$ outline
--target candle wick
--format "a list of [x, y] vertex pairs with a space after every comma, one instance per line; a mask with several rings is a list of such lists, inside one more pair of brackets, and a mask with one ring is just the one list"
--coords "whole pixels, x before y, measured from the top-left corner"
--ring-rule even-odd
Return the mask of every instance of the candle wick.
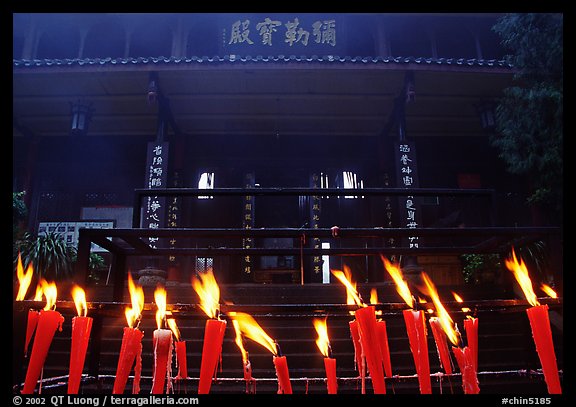
[[282, 356], [281, 348], [280, 347], [277, 341], [275, 339], [274, 342], [276, 349], [276, 355], [274, 355], [278, 357]]

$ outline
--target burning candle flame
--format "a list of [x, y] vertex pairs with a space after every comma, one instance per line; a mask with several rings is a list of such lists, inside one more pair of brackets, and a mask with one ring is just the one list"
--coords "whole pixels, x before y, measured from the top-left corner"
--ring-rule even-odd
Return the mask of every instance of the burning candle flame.
[[533, 306], [537, 306], [540, 305], [534, 292], [527, 268], [523, 260], [521, 257], [519, 263], [514, 250], [512, 247], [512, 258], [505, 259], [505, 264], [508, 269], [512, 271], [524, 294], [529, 303]]
[[545, 293], [550, 297], [553, 298], [558, 298], [558, 296], [556, 292], [548, 285], [546, 284], [542, 284], [540, 288]]
[[410, 308], [414, 308], [414, 299], [405, 280], [404, 280], [402, 272], [400, 268], [399, 263], [391, 263], [385, 256], [381, 255], [381, 258], [387, 271], [393, 279], [396, 285], [397, 291], [406, 303]]
[[167, 323], [170, 329], [173, 333], [175, 337], [178, 342], [180, 341], [180, 332], [178, 327], [174, 318], [169, 318], [168, 320], [167, 318]]
[[338, 270], [331, 270], [331, 273], [345, 286], [347, 295], [347, 304], [351, 305], [355, 304], [358, 306], [365, 306], [356, 289], [356, 283], [351, 282], [351, 274], [350, 270], [347, 266], [343, 266], [344, 271]]
[[44, 308], [45, 311], [55, 309], [56, 302], [57, 296], [57, 288], [54, 282], [49, 283], [44, 279], [40, 279], [40, 283], [42, 287], [42, 292], [46, 299], [46, 304]]
[[141, 316], [142, 311], [144, 306], [144, 295], [143, 288], [135, 284], [131, 275], [131, 273], [128, 273], [128, 285], [131, 301], [132, 308], [126, 307], [125, 313], [128, 325], [130, 328], [134, 328], [134, 326]]
[[[235, 342], [240, 350], [242, 357], [242, 359], [245, 366], [248, 362], [248, 353], [245, 349], [243, 343], [242, 334], [240, 326], [238, 320], [234, 319], [232, 319], [232, 323], [235, 331]], [[233, 318], [236, 316], [236, 312], [232, 311], [227, 314]]]
[[19, 287], [18, 292], [16, 297], [16, 301], [20, 301], [24, 300], [26, 294], [31, 282], [33, 275], [33, 267], [32, 263], [29, 263], [25, 273], [24, 274], [24, 269], [21, 258], [20, 252], [18, 253], [17, 270], [17, 276], [19, 283]]
[[162, 287], [158, 286], [154, 293], [154, 297], [157, 308], [156, 314], [155, 314], [157, 326], [158, 329], [160, 329], [165, 325], [163, 324], [166, 314], [166, 290]]
[[274, 356], [278, 356], [278, 352], [276, 343], [261, 327], [254, 319], [251, 315], [241, 312], [228, 313], [233, 321], [237, 321], [241, 333], [245, 336], [253, 340], [270, 351]]
[[378, 299], [377, 290], [376, 288], [372, 288], [370, 292], [370, 304], [376, 304], [378, 303]]
[[75, 285], [72, 289], [72, 296], [77, 310], [78, 316], [87, 316], [87, 311], [88, 309], [86, 300], [85, 291], [79, 286]]
[[192, 281], [192, 285], [200, 299], [200, 308], [207, 314], [209, 318], [217, 318], [219, 313], [219, 307], [220, 291], [212, 270], [211, 268], [204, 273], [199, 273], [198, 277], [193, 276]]
[[440, 300], [438, 293], [432, 281], [428, 275], [424, 272], [421, 274], [427, 289], [427, 293], [431, 298], [435, 306], [438, 317], [437, 317], [444, 331], [447, 335], [449, 340], [455, 345], [458, 346], [458, 335], [456, 331], [453, 327], [454, 323], [452, 319], [448, 313]]
[[326, 318], [322, 319], [316, 318], [313, 321], [314, 329], [315, 327], [318, 337], [316, 340], [316, 344], [318, 348], [324, 357], [330, 357], [330, 345], [327, 328]]
[[43, 293], [41, 284], [38, 284], [36, 288], [34, 299], [34, 301], [38, 301], [36, 302], [42, 301]]
[[[461, 296], [456, 293], [452, 291], [453, 292], [451, 292], [455, 299], [458, 303], [462, 303], [464, 302]], [[471, 309], [467, 307], [463, 307], [460, 309], [464, 312], [470, 312], [471, 310]]]

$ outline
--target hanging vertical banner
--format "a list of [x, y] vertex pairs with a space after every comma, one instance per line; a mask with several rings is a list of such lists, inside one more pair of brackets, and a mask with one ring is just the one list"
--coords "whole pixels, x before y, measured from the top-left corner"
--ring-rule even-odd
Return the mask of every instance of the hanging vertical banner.
[[[310, 197], [309, 203], [310, 207], [309, 217], [310, 219], [310, 227], [314, 229], [320, 229], [321, 201], [321, 197], [316, 195]], [[311, 265], [310, 282], [322, 282], [322, 256], [318, 254], [314, 254], [311, 260]], [[310, 188], [316, 189], [320, 188], [320, 177], [316, 172], [310, 175]], [[314, 237], [310, 239], [310, 247], [314, 249], [321, 249], [321, 239], [318, 237]]]
[[[402, 141], [395, 144], [395, 155], [397, 174], [397, 185], [401, 188], [419, 188], [415, 144], [412, 142]], [[412, 229], [421, 227], [421, 215], [419, 210], [420, 206], [417, 198], [411, 195], [399, 198], [399, 211], [400, 227]], [[402, 246], [410, 248], [418, 248], [420, 243], [418, 236], [409, 236], [402, 239]]]
[[[147, 165], [145, 184], [147, 188], [152, 189], [165, 188], [167, 185], [168, 144], [168, 142], [148, 142]], [[142, 218], [142, 228], [150, 228], [155, 229], [165, 227], [166, 198], [155, 196], [147, 196], [144, 208], [144, 215]], [[155, 248], [161, 246], [158, 237], [149, 237], [148, 240], [150, 247]]]
[[[252, 229], [254, 226], [255, 214], [254, 199], [254, 195], [244, 196], [243, 205], [243, 215], [242, 224], [244, 229]], [[242, 269], [245, 274], [251, 274], [253, 270], [253, 259], [248, 255], [244, 255], [242, 262]], [[255, 175], [253, 172], [245, 173], [244, 184], [244, 188], [250, 189], [255, 187]], [[248, 249], [253, 247], [253, 237], [247, 237], [242, 239], [242, 248]]]
[[[180, 222], [181, 208], [181, 198], [177, 196], [169, 196], [168, 199], [168, 220], [167, 227], [171, 228], [175, 228], [179, 227]], [[180, 173], [174, 170], [172, 183], [172, 187], [177, 188], [181, 187]], [[175, 238], [170, 238], [169, 243], [169, 248], [175, 248], [177, 242]], [[176, 263], [176, 258], [173, 254], [168, 257], [170, 263]]]

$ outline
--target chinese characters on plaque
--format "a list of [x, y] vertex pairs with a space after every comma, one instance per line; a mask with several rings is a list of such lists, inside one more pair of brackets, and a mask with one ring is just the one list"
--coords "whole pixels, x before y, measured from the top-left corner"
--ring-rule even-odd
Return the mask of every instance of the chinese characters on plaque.
[[[395, 144], [396, 152], [397, 183], [400, 188], [418, 188], [418, 181], [416, 159], [416, 153], [414, 144], [410, 142], [399, 142]], [[415, 229], [420, 226], [420, 215], [415, 197], [411, 195], [400, 198], [400, 206], [399, 210], [400, 216], [400, 227]], [[409, 236], [403, 239], [404, 246], [411, 248], [418, 248], [420, 243], [418, 236]]]
[[[177, 196], [171, 196], [167, 198], [168, 200], [168, 213], [167, 228], [177, 228], [179, 225], [180, 221], [179, 221], [181, 213], [181, 198]], [[175, 189], [181, 187], [181, 183], [179, 173], [178, 171], [175, 171], [173, 177], [172, 185]], [[176, 248], [176, 239], [172, 237], [169, 241], [169, 248]], [[173, 254], [168, 257], [170, 263], [176, 262], [176, 258]]]
[[[44, 235], [47, 233], [56, 233], [62, 236], [67, 245], [71, 245], [77, 248], [78, 244], [79, 232], [80, 228], [105, 229], [114, 228], [114, 221], [91, 221], [69, 222], [40, 222], [38, 228], [38, 236]], [[104, 252], [107, 251], [94, 243], [91, 243], [91, 252]]]
[[[167, 182], [168, 143], [164, 142], [160, 143], [151, 141], [148, 145], [146, 181], [146, 187], [150, 189], [166, 188]], [[153, 195], [146, 198], [146, 203], [144, 207], [143, 228], [159, 229], [165, 226], [166, 198]], [[149, 237], [148, 240], [150, 247], [157, 248], [159, 243], [159, 237]]]
[[[252, 229], [254, 226], [254, 213], [255, 215], [254, 199], [254, 195], [248, 196], [249, 195], [243, 197], [243, 215], [242, 224], [244, 229]], [[251, 274], [253, 270], [253, 259], [248, 255], [244, 255], [242, 262], [243, 272], [246, 274]], [[255, 187], [255, 176], [253, 172], [245, 174], [244, 184], [244, 188], [249, 189]], [[253, 247], [253, 238], [247, 237], [242, 240], [243, 248], [248, 249]]]
[[[313, 229], [319, 229], [320, 225], [321, 203], [321, 196], [315, 195], [310, 197], [310, 227]], [[318, 254], [314, 254], [312, 260], [312, 265], [311, 282], [322, 282], [322, 256]], [[320, 178], [318, 174], [314, 173], [310, 175], [310, 188], [320, 188], [319, 184]], [[321, 239], [318, 237], [313, 237], [310, 242], [312, 249], [321, 249]]]

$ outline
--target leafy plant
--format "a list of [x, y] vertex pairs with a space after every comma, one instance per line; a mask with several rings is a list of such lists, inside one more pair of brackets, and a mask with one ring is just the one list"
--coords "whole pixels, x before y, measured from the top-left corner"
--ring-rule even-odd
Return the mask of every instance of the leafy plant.
[[19, 192], [13, 192], [13, 243], [17, 240], [21, 238], [24, 232], [21, 223], [27, 219], [28, 211], [24, 199], [25, 191]]
[[463, 254], [460, 256], [463, 266], [463, 270], [464, 280], [468, 283], [476, 283], [485, 282], [485, 274], [492, 275], [497, 274], [501, 267], [500, 256], [497, 254]]
[[26, 232], [22, 239], [18, 240], [15, 245], [15, 249], [21, 253], [23, 264], [25, 268], [32, 262], [36, 274], [40, 277], [48, 279], [61, 279], [71, 274], [73, 261], [76, 254], [76, 248], [69, 244], [67, 244], [61, 234], [54, 232], [50, 232], [34, 237], [30, 233]]

